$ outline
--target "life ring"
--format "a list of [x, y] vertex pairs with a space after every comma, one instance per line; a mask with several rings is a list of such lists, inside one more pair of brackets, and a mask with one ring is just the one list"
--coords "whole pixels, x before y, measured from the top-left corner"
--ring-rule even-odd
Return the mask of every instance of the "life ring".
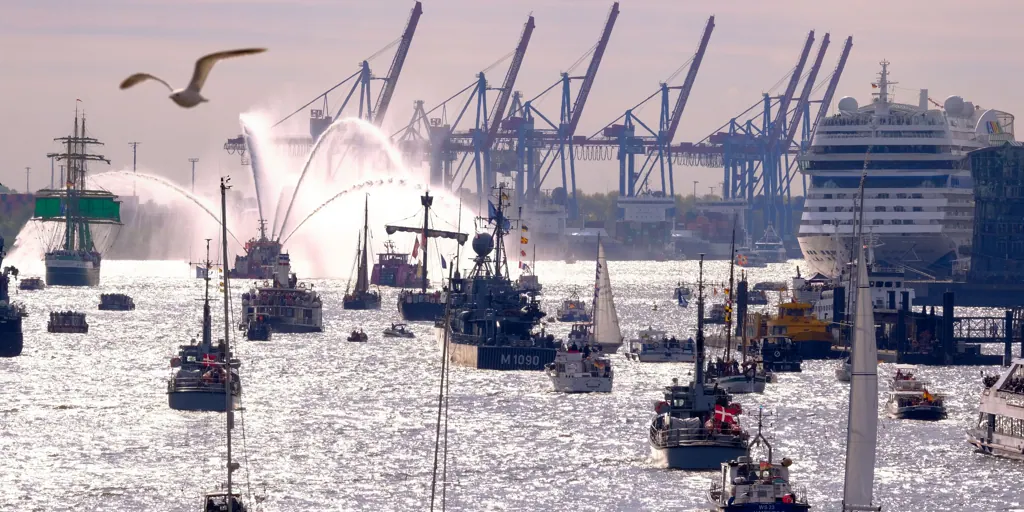
[[781, 352], [777, 350], [774, 353], [774, 357], [776, 358], [780, 358], [781, 356]]
[[739, 254], [736, 259], [736, 263], [741, 266], [745, 266], [746, 265], [748, 261], [746, 256], [742, 254]]
[[265, 288], [270, 286], [268, 280], [264, 280], [263, 283], [263, 287]]

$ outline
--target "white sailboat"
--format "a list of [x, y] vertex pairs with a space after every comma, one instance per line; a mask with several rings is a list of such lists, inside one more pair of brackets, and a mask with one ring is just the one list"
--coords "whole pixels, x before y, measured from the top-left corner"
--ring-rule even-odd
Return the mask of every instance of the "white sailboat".
[[[874, 314], [863, 243], [858, 243], [857, 274], [857, 291], [851, 350], [850, 396], [849, 401], [846, 464], [842, 511], [878, 511], [882, 508], [873, 504], [873, 479], [876, 456], [878, 405], [877, 353], [874, 324]], [[859, 197], [864, 197], [863, 178]], [[859, 214], [863, 216], [863, 203]]]
[[615, 353], [624, 343], [614, 302], [609, 273], [603, 245], [599, 240], [594, 298], [593, 305], [594, 316], [593, 323], [593, 336], [594, 344], [599, 345], [604, 353]]

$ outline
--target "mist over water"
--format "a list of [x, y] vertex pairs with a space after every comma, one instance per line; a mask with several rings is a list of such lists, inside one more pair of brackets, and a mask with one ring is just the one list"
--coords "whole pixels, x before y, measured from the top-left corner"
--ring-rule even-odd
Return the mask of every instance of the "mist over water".
[[[423, 225], [420, 197], [427, 188], [425, 176], [420, 170], [410, 171], [403, 162], [400, 154], [381, 130], [360, 119], [340, 118], [325, 131], [307, 154], [298, 154], [286, 144], [276, 141], [282, 135], [270, 129], [270, 114], [248, 113], [239, 116], [243, 127], [249, 133], [257, 169], [247, 167], [230, 173], [232, 189], [228, 195], [229, 258], [244, 253], [243, 244], [258, 235], [260, 210], [267, 223], [267, 236], [281, 240], [291, 257], [293, 270], [301, 277], [349, 277], [354, 266], [357, 243], [363, 224], [364, 202], [368, 200], [371, 256], [382, 252], [387, 239], [384, 224]], [[93, 228], [97, 231], [110, 230], [97, 245], [108, 259], [148, 259], [198, 261], [204, 257], [205, 238], [213, 238], [214, 260], [219, 261], [219, 188], [208, 182], [192, 192], [159, 176], [159, 170], [128, 171], [119, 170], [92, 174], [88, 185], [105, 189], [122, 197], [122, 229]], [[60, 231], [59, 224], [30, 221], [18, 236], [8, 260], [30, 275], [43, 273], [42, 257]], [[460, 201], [443, 189], [429, 190], [434, 198], [431, 225], [437, 229], [474, 233], [474, 212], [463, 204], [459, 223]], [[439, 254], [450, 262], [457, 249], [454, 242], [432, 240], [429, 260], [433, 281], [441, 277]], [[411, 252], [415, 235], [399, 233], [392, 240], [400, 252]]]

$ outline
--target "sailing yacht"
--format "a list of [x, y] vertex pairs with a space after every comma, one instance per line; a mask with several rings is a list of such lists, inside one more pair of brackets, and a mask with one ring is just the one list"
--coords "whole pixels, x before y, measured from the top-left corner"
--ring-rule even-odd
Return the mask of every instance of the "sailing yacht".
[[364, 208], [364, 228], [359, 246], [357, 258], [358, 262], [357, 277], [355, 287], [351, 292], [347, 289], [343, 299], [343, 309], [350, 310], [380, 309], [380, 297], [378, 293], [369, 290], [368, 259], [369, 244], [368, 233], [368, 195]]
[[592, 343], [600, 347], [603, 352], [611, 354], [617, 352], [623, 344], [623, 338], [615, 305], [610, 279], [610, 275], [603, 245], [599, 238], [593, 306], [593, 324]]
[[[855, 314], [853, 318], [853, 338], [851, 348], [851, 370], [846, 449], [846, 464], [842, 511], [878, 511], [882, 508], [875, 506], [873, 500], [873, 479], [876, 456], [878, 404], [877, 351], [875, 335], [873, 306], [863, 243], [858, 243], [856, 301]], [[862, 178], [860, 191], [863, 198], [864, 182]], [[863, 202], [860, 206], [860, 217], [863, 218]]]

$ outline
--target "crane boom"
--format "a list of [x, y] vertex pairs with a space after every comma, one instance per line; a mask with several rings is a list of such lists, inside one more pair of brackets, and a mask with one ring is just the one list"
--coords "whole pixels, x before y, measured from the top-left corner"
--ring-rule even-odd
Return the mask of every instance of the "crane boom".
[[848, 36], [838, 62], [831, 79], [822, 98], [821, 104], [815, 120], [811, 128], [811, 133], [813, 134], [818, 124], [826, 115], [830, 105], [853, 44], [852, 40], [852, 36]]
[[594, 81], [613, 28], [619, 12], [619, 2], [614, 2], [603, 30], [595, 49], [573, 107], [568, 128], [567, 136], [572, 136], [574, 134]]
[[794, 94], [814, 40], [814, 30], [810, 31], [804, 46], [799, 60], [796, 67], [792, 73], [791, 78], [784, 95], [780, 99], [776, 116], [772, 124], [768, 141], [771, 146], [775, 146], [781, 134], [782, 125], [782, 121], [788, 112], [789, 104]]
[[815, 83], [817, 75], [830, 42], [830, 35], [826, 32], [820, 44], [819, 51], [806, 79], [801, 95], [794, 110], [793, 120], [789, 123], [787, 137], [783, 147], [787, 147], [792, 143], [799, 128], [800, 121], [809, 102], [811, 93]]
[[673, 139], [680, 122], [681, 116], [683, 112], [710, 39], [711, 34], [715, 26], [715, 17], [711, 16], [708, 20], [701, 39], [681, 88], [681, 90], [673, 110], [668, 130], [665, 136], [665, 142], [670, 144]]
[[422, 12], [422, 3], [418, 0], [412, 9], [410, 17], [395, 54], [381, 93], [378, 97], [376, 106], [373, 111], [373, 123], [380, 127], [393, 95], [407, 55]]
[[522, 34], [507, 72], [500, 92], [491, 115], [491, 125], [488, 131], [488, 146], [492, 145], [504, 116], [505, 111], [511, 98], [515, 82], [522, 63], [535, 26], [534, 17], [530, 15], [524, 27]]

